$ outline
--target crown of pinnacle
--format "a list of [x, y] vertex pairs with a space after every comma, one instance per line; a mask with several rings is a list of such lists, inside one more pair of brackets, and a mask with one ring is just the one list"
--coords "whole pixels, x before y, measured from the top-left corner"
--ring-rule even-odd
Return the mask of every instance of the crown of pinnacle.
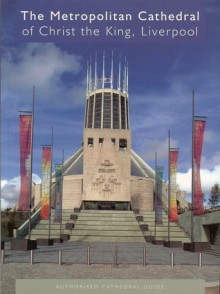
[[[111, 60], [109, 62], [105, 55], [105, 51], [103, 51], [102, 60], [102, 70], [100, 65], [98, 62], [98, 55], [96, 51], [95, 62], [92, 62], [92, 57], [87, 63], [87, 95], [94, 91], [98, 89], [103, 89], [107, 88], [119, 90], [128, 95], [128, 63], [125, 57], [124, 62], [121, 61], [121, 54], [116, 61], [113, 51], [112, 52]], [[109, 72], [106, 68], [110, 68]], [[117, 63], [117, 67], [115, 66]]]

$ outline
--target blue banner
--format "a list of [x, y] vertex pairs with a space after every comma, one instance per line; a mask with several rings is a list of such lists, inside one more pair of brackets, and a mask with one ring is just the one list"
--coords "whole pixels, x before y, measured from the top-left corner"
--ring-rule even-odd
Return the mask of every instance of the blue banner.
[[55, 168], [55, 176], [56, 180], [55, 187], [55, 209], [54, 218], [54, 222], [61, 222], [62, 218], [62, 167], [63, 169], [62, 165], [56, 165]]

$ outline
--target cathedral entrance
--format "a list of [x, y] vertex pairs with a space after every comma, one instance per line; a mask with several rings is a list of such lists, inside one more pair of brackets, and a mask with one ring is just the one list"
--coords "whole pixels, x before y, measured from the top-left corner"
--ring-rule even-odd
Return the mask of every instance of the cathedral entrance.
[[125, 211], [130, 210], [130, 202], [123, 202], [105, 201], [83, 201], [83, 209], [88, 210], [120, 210]]

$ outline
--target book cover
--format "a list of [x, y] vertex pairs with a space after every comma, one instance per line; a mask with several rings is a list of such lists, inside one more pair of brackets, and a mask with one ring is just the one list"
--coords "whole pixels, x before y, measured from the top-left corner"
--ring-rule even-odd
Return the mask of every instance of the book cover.
[[[220, 154], [219, 149], [220, 37], [220, 4], [218, 0], [177, 1], [149, 0], [1, 0], [1, 93], [2, 97], [1, 112], [2, 126], [1, 155], [2, 169], [1, 173], [2, 250], [2, 260], [1, 289], [3, 294], [36, 292], [51, 293], [123, 292], [154, 293], [217, 293], [219, 286], [219, 259], [220, 225], [219, 216]], [[60, 220], [59, 210], [68, 211], [81, 207], [81, 211], [88, 211], [90, 229], [83, 235], [86, 229], [85, 223], [73, 234], [68, 242], [50, 247], [38, 247], [32, 260], [30, 251], [23, 252], [10, 249], [10, 241], [16, 237], [15, 225], [26, 196], [29, 192], [24, 190], [25, 175], [22, 181], [20, 145], [21, 135], [19, 120], [21, 112], [32, 116], [32, 155], [28, 149], [27, 136], [23, 141], [28, 156], [23, 167], [26, 172], [31, 165], [31, 178], [33, 183], [31, 204], [25, 201], [26, 210], [31, 207], [37, 212], [42, 202], [42, 192], [45, 197], [43, 218], [47, 218], [49, 200], [57, 222], [61, 223], [60, 232], [66, 232], [69, 224], [77, 225], [74, 217], [65, 225]], [[159, 226], [173, 203], [178, 211], [178, 222], [183, 229], [184, 242], [211, 242], [211, 249], [201, 254], [152, 244], [146, 237], [160, 237]], [[42, 168], [42, 146], [52, 146], [52, 195], [50, 200], [41, 186], [45, 172]], [[117, 237], [110, 226], [114, 211], [120, 213], [133, 210], [132, 217], [140, 216], [141, 236], [125, 223], [114, 223], [118, 228]], [[198, 147], [195, 172], [197, 200], [192, 200], [192, 149]], [[62, 165], [64, 174], [62, 201], [56, 184], [60, 181], [55, 174], [56, 167]], [[160, 166], [160, 179], [161, 199], [155, 202], [156, 169]], [[178, 158], [170, 170], [169, 151], [173, 148], [179, 151]], [[192, 238], [192, 204], [198, 203], [201, 225], [197, 216], [193, 218], [194, 229]], [[96, 223], [90, 212], [106, 212], [103, 222]], [[198, 136], [192, 140], [192, 121], [200, 121]], [[175, 189], [174, 202], [168, 201], [171, 178]], [[157, 206], [158, 212], [150, 227], [148, 211], [154, 211]], [[170, 241], [170, 234], [161, 232], [161, 241]], [[104, 240], [97, 232], [105, 227]], [[53, 224], [49, 237], [55, 237]], [[177, 221], [177, 211], [172, 221]], [[170, 228], [170, 218], [165, 226]], [[171, 239], [176, 237], [170, 230]], [[118, 214], [118, 221], [124, 217]]]

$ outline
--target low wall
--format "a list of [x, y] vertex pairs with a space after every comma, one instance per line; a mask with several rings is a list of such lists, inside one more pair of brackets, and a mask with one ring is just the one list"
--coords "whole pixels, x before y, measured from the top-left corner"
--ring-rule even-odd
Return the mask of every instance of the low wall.
[[[216, 211], [216, 212], [209, 213], [199, 216], [194, 216], [194, 235], [195, 241], [202, 242], [206, 242], [210, 241], [210, 232], [208, 226], [211, 225], [216, 224], [220, 224], [220, 211]], [[184, 229], [184, 231], [190, 235], [191, 235], [191, 212], [186, 212], [178, 216], [179, 217], [178, 222], [180, 226]]]

